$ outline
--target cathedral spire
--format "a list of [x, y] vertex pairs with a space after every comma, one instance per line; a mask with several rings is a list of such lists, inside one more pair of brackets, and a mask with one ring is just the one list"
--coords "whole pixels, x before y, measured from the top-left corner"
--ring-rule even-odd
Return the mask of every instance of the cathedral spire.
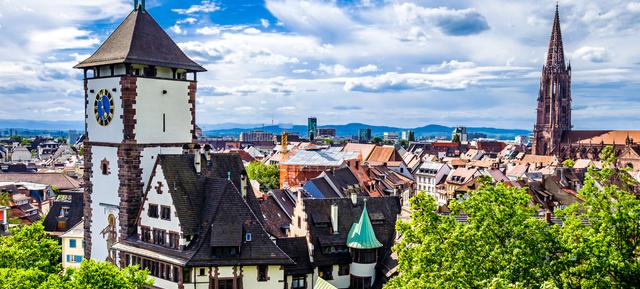
[[553, 26], [549, 44], [549, 48], [547, 56], [546, 66], [549, 68], [559, 68], [563, 70], [565, 69], [565, 62], [562, 38], [560, 24], [559, 7], [557, 3], [555, 14]]

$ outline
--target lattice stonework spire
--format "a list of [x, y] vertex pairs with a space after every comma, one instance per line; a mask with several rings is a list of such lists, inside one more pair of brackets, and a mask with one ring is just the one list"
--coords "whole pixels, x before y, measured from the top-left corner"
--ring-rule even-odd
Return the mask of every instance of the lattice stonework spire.
[[538, 101], [536, 126], [534, 128], [533, 153], [541, 155], [556, 155], [560, 156], [563, 153], [560, 147], [564, 133], [571, 130], [571, 67], [566, 66], [560, 23], [559, 7], [556, 4], [556, 9], [548, 50], [546, 61], [542, 71]]

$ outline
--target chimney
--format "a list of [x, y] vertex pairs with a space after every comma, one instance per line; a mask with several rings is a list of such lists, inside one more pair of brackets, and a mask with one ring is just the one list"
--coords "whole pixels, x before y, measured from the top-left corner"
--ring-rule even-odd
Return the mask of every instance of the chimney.
[[210, 152], [212, 148], [211, 147], [209, 144], [206, 144], [204, 147], [204, 152], [206, 161], [210, 161], [211, 160], [211, 156]]
[[332, 230], [333, 234], [338, 234], [338, 207], [336, 204], [332, 204], [331, 207], [331, 220]]
[[245, 174], [241, 174], [241, 191], [242, 197], [246, 199], [247, 197], [247, 190], [248, 190], [246, 182], [246, 178]]
[[201, 172], [202, 167], [201, 166], [201, 155], [199, 151], [196, 151], [194, 155], [194, 166], [197, 174], [200, 174]]
[[357, 196], [356, 192], [352, 192], [351, 195], [351, 201], [354, 206], [358, 205], [357, 204], [357, 200], [358, 196]]

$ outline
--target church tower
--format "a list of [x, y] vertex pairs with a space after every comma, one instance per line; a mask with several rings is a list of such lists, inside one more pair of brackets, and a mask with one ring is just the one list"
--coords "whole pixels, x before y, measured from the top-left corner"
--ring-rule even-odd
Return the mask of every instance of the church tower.
[[549, 46], [546, 62], [543, 68], [541, 78], [537, 109], [537, 117], [536, 124], [534, 128], [534, 135], [532, 153], [539, 155], [556, 155], [560, 153], [560, 146], [564, 132], [571, 131], [571, 67], [565, 65], [565, 60], [560, 25], [559, 9], [556, 4], [555, 16]]
[[197, 74], [206, 70], [187, 57], [145, 9], [144, 0], [140, 3], [135, 0], [134, 9], [98, 49], [93, 55], [74, 67], [84, 70], [85, 108], [84, 178], [85, 188], [84, 197], [85, 257], [116, 262], [118, 258], [111, 247], [119, 240], [136, 234], [135, 222], [145, 187], [158, 154], [180, 154], [183, 148], [195, 144], [195, 105]]

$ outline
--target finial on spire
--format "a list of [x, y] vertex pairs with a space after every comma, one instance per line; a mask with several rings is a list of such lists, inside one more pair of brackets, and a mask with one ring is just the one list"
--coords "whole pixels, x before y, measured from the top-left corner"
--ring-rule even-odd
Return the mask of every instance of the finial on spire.
[[134, 0], [134, 10], [146, 11], [145, 10], [145, 0]]

